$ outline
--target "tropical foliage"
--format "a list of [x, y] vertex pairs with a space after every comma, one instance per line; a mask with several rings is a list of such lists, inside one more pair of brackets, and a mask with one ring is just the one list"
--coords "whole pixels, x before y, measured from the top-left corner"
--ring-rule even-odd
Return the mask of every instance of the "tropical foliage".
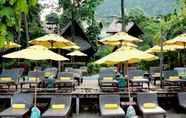
[[100, 31], [101, 29], [99, 24], [96, 19], [95, 14], [96, 7], [100, 4], [102, 0], [83, 0], [77, 1], [79, 0], [73, 0], [73, 4], [71, 0], [59, 0], [59, 2], [60, 6], [64, 9], [64, 13], [60, 16], [60, 26], [63, 27], [70, 21], [76, 20], [78, 22], [82, 24], [85, 23], [88, 25], [87, 28], [87, 34], [89, 39], [92, 44], [92, 46], [96, 48], [95, 42], [99, 37]]
[[[0, 47], [2, 47], [4, 43], [2, 42], [7, 41], [13, 40], [21, 36], [18, 36], [21, 31], [22, 19], [23, 15], [30, 16], [34, 15], [32, 14], [34, 13], [32, 8], [35, 8], [36, 3], [37, 5], [37, 0], [0, 0]], [[33, 20], [30, 20], [29, 24], [32, 24], [32, 26], [35, 26], [36, 22], [32, 17], [28, 17], [32, 19]], [[29, 11], [29, 8], [32, 9], [32, 12]], [[38, 15], [38, 12], [37, 13]]]

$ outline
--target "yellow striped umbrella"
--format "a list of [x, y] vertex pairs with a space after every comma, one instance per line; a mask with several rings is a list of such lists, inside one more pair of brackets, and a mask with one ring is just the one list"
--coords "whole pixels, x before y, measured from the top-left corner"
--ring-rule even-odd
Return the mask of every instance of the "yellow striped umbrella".
[[9, 48], [7, 49], [12, 48], [18, 48], [22, 46], [14, 42], [10, 41], [5, 41], [2, 48]]
[[120, 48], [114, 52], [100, 59], [95, 62], [97, 64], [113, 64], [124, 63], [126, 62], [130, 64], [137, 63], [142, 60], [148, 61], [152, 61], [153, 60], [158, 59], [158, 57], [154, 55], [146, 53], [142, 51], [135, 48], [124, 47], [124, 46]]
[[78, 46], [76, 44], [70, 41], [59, 35], [55, 34], [50, 34], [43, 36], [30, 41], [28, 42], [31, 44], [36, 45], [40, 45], [44, 46], [48, 48], [69, 48], [74, 46]]
[[49, 60], [62, 61], [69, 60], [69, 59], [61, 55], [55, 53], [47, 49], [47, 48], [40, 45], [34, 45], [22, 50], [14, 52], [4, 55], [2, 56], [5, 58], [12, 58], [23, 59], [38, 60]]
[[118, 43], [120, 45], [125, 42], [131, 42], [129, 43], [134, 42], [141, 42], [143, 41], [137, 38], [132, 36], [125, 32], [119, 32], [117, 33], [116, 34], [105, 38], [98, 41], [99, 42], [104, 44], [111, 45], [114, 43]]

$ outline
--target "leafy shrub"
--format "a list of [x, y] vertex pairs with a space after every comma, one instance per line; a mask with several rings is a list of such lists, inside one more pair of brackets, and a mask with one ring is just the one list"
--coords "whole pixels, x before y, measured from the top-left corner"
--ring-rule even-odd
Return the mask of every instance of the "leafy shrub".
[[90, 74], [95, 74], [99, 72], [99, 70], [100, 66], [92, 62], [91, 62], [87, 64], [88, 72]]

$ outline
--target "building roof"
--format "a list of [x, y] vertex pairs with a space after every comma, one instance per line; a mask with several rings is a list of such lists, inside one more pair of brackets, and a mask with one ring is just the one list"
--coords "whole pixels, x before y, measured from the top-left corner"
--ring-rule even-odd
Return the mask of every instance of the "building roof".
[[[77, 44], [80, 48], [81, 51], [86, 52], [87, 52], [87, 50], [89, 50], [88, 53], [87, 55], [89, 56], [93, 56], [91, 55], [95, 53], [93, 53], [94, 51], [91, 44], [89, 41], [87, 36], [85, 32], [84, 31], [83, 27], [81, 27], [81, 25], [75, 21], [72, 24], [71, 20], [61, 31], [61, 35], [62, 35], [66, 38]], [[74, 30], [72, 33], [72, 25], [75, 28], [73, 28]], [[93, 51], [93, 52], [90, 52], [89, 54], [89, 51]]]
[[[143, 34], [142, 30], [140, 29], [138, 25], [134, 22], [128, 22], [125, 28], [126, 32], [130, 33], [129, 34], [134, 36], [137, 37], [142, 34]], [[107, 31], [105, 32], [113, 34], [119, 32], [123, 31], [122, 30], [122, 26], [121, 22], [120, 22], [116, 19], [113, 20], [113, 21], [109, 26]]]

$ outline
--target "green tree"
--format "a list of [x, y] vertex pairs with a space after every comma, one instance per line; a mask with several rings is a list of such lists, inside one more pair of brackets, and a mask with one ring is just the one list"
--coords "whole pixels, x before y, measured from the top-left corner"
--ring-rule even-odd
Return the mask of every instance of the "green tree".
[[16, 38], [18, 34], [16, 33], [20, 32], [21, 28], [22, 13], [23, 14], [25, 15], [25, 18], [27, 14], [28, 16], [29, 10], [29, 8], [36, 5], [37, 1], [38, 0], [0, 0], [0, 47], [2, 47], [4, 43], [4, 41], [8, 41], [12, 40]]
[[47, 23], [56, 24], [60, 23], [59, 22], [59, 18], [57, 14], [55, 13], [51, 13], [47, 15], [46, 18]]
[[62, 7], [64, 11], [62, 15], [60, 17], [60, 26], [63, 27], [70, 21], [73, 21], [75, 19], [77, 22], [82, 23], [84, 22], [87, 23], [88, 27], [87, 29], [87, 33], [89, 40], [95, 48], [96, 50], [96, 46], [95, 42], [98, 38], [99, 40], [100, 28], [99, 22], [96, 21], [95, 13], [96, 7], [104, 0], [72, 0], [74, 1], [72, 4], [71, 0], [59, 0], [59, 3], [61, 7]]

